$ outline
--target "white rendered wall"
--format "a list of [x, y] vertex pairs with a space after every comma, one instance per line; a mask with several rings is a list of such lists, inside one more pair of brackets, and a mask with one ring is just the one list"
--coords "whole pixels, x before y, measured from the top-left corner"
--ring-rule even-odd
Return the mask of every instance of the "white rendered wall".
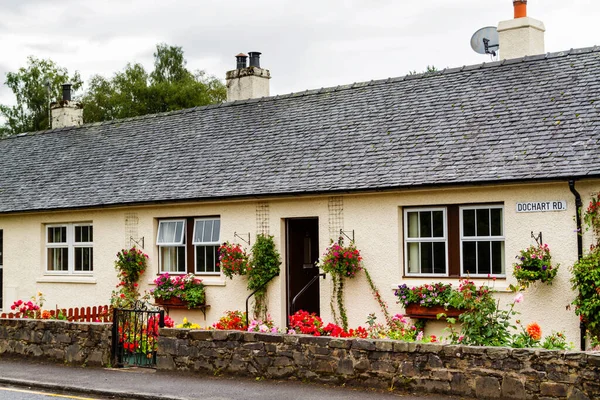
[[[516, 185], [480, 186], [340, 196], [343, 202], [343, 229], [355, 232], [356, 245], [363, 255], [365, 264], [393, 314], [403, 312], [394, 295], [394, 289], [405, 282], [409, 286], [441, 281], [459, 284], [455, 278], [403, 277], [403, 249], [402, 226], [403, 207], [483, 203], [504, 203], [506, 277], [494, 281], [502, 304], [510, 302], [513, 295], [507, 292], [508, 285], [515, 282], [511, 274], [513, 260], [520, 250], [534, 243], [530, 232], [543, 233], [544, 242], [549, 244], [554, 261], [562, 265], [552, 286], [538, 285], [529, 288], [525, 293], [525, 301], [517, 306], [522, 323], [539, 322], [545, 334], [564, 330], [570, 342], [579, 343], [579, 321], [573, 310], [566, 309], [575, 296], [570, 287], [570, 266], [577, 260], [577, 244], [574, 196], [569, 190], [568, 182]], [[130, 248], [130, 235], [144, 238], [144, 250], [150, 257], [150, 267], [142, 278], [142, 290], [151, 288], [158, 271], [158, 249], [155, 244], [158, 218], [195, 217], [219, 215], [221, 219], [221, 241], [240, 242], [233, 233], [251, 233], [251, 241], [255, 240], [257, 228], [256, 212], [257, 200], [155, 206], [48, 213], [31, 213], [16, 215], [0, 215], [0, 227], [4, 234], [4, 302], [5, 311], [16, 299], [28, 299], [38, 291], [45, 293], [47, 308], [107, 304], [117, 281], [114, 263], [116, 253], [123, 248]], [[285, 218], [314, 217], [319, 218], [319, 254], [323, 253], [330, 240], [328, 196], [295, 197], [267, 200], [269, 211], [269, 233], [273, 235], [283, 260], [281, 275], [270, 284], [268, 301], [270, 313], [279, 326], [286, 326]], [[45, 223], [91, 222], [94, 227], [94, 272], [89, 276], [52, 276], [45, 273]], [[247, 291], [245, 277], [235, 277], [231, 280], [219, 276], [204, 278], [207, 287], [207, 303], [211, 305], [205, 322], [200, 311], [177, 310], [170, 313], [179, 323], [184, 317], [203, 326], [212, 325], [228, 310], [244, 310]], [[375, 313], [383, 323], [383, 316], [368, 287], [364, 274], [360, 274], [346, 283], [346, 298], [350, 327], [364, 326], [368, 314]], [[516, 202], [549, 201], [566, 200], [568, 211], [516, 213]], [[330, 303], [331, 281], [330, 277], [320, 281], [321, 315], [325, 321], [331, 321]], [[592, 193], [600, 191], [600, 181], [576, 182], [576, 188], [581, 194], [586, 207]], [[584, 236], [584, 252], [592, 241], [587, 232]], [[441, 329], [432, 323], [430, 333]], [[487, 279], [475, 279], [478, 284], [488, 283]]]

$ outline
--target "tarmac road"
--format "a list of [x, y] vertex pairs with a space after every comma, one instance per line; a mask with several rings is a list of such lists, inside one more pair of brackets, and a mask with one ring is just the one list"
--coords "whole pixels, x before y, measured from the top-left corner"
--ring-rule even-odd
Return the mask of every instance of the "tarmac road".
[[154, 400], [188, 400], [192, 399], [213, 400], [245, 400], [250, 399], [273, 400], [291, 400], [295, 399], [308, 400], [383, 400], [387, 399], [424, 400], [458, 399], [458, 397], [428, 395], [358, 389], [293, 381], [257, 380], [245, 378], [225, 377], [209, 377], [192, 374], [157, 371], [150, 369], [133, 368], [127, 369], [113, 369], [70, 367], [56, 364], [41, 363], [25, 359], [16, 359], [0, 357], [0, 385], [9, 385], [34, 390], [44, 390], [84, 397]]
[[0, 386], [0, 400], [48, 400], [52, 399], [57, 400], [63, 399], [76, 400], [103, 400], [97, 397], [94, 398], [53, 393], [38, 390], [34, 390], [16, 387], [12, 387]]

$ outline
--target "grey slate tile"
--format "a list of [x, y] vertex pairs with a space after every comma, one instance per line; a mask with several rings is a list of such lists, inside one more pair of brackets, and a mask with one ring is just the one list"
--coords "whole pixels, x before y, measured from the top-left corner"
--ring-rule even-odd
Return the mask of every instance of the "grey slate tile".
[[368, 190], [434, 185], [600, 176], [600, 47], [449, 69], [431, 74], [421, 74], [305, 91], [286, 95], [195, 108], [155, 115], [27, 134], [0, 140], [0, 213], [164, 201], [228, 198], [246, 196]]

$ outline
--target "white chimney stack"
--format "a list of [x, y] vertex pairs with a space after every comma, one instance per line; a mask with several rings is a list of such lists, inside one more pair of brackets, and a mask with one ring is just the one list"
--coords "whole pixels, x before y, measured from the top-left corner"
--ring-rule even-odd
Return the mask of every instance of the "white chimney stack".
[[237, 69], [226, 72], [227, 101], [243, 100], [255, 98], [269, 97], [269, 79], [271, 78], [269, 70], [260, 68], [260, 52], [250, 52], [250, 66], [246, 65], [247, 56], [244, 54], [239, 54], [236, 56], [237, 64]]
[[498, 26], [500, 59], [510, 59], [541, 54], [545, 53], [544, 38], [545, 27], [542, 21], [527, 17], [527, 0], [513, 0], [514, 12], [514, 19], [499, 22]]
[[50, 103], [51, 113], [51, 128], [53, 129], [83, 125], [83, 109], [81, 103], [75, 102], [71, 100], [71, 84], [63, 84], [62, 87], [63, 91], [62, 100], [57, 102]]

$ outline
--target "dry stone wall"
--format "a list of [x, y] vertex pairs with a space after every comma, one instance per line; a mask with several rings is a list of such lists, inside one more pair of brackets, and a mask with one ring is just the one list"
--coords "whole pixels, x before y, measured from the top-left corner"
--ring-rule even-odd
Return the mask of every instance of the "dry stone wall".
[[10, 319], [0, 319], [0, 355], [18, 355], [76, 365], [105, 366], [109, 364], [111, 347], [111, 323], [83, 323], [54, 320]]
[[286, 378], [360, 386], [460, 395], [485, 399], [600, 399], [600, 354], [595, 353], [449, 345], [411, 343], [387, 340], [346, 339], [297, 335], [264, 334], [233, 331], [201, 331], [177, 329], [162, 329], [160, 333], [157, 366], [159, 370], [176, 370], [191, 371], [203, 374], [224, 374], [281, 379]]

